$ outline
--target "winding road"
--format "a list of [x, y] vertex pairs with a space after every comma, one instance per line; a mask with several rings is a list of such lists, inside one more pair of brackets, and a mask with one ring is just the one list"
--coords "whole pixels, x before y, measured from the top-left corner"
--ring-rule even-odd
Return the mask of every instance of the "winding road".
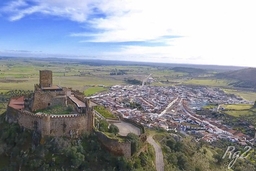
[[155, 159], [156, 170], [159, 171], [164, 171], [164, 166], [163, 155], [161, 147], [157, 142], [156, 144], [155, 140], [151, 137], [153, 136], [149, 136], [147, 139], [147, 140], [149, 143], [150, 144], [154, 147], [156, 158]]

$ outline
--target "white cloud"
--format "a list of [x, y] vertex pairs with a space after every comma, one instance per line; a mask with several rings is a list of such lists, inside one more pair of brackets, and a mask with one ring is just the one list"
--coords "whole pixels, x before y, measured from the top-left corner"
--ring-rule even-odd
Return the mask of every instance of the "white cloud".
[[131, 41], [135, 40], [146, 41], [157, 39], [161, 41], [161, 36], [176, 35], [184, 36], [180, 38], [165, 41], [163, 42], [171, 46], [153, 47], [127, 46], [117, 55], [133, 55], [154, 56], [156, 60], [164, 61], [158, 57], [165, 56], [169, 57], [168, 62], [183, 62], [187, 60], [188, 62], [230, 65], [243, 65], [252, 66], [254, 58], [256, 54], [254, 46], [256, 38], [256, 26], [253, 21], [256, 14], [253, 1], [185, 1], [153, 1], [157, 3], [145, 1], [146, 6], [141, 6], [141, 9], [132, 10], [123, 16], [114, 16], [104, 19], [95, 19], [93, 24], [96, 28], [106, 30], [96, 36], [94, 40], [99, 42], [120, 41]]
[[[146, 47], [144, 46], [124, 46], [119, 52], [107, 53], [105, 55], [115, 54], [119, 56], [132, 55], [134, 56], [139, 55], [143, 61], [142, 56], [150, 56], [150, 59], [161, 60], [168, 60], [168, 62], [179, 61], [188, 61], [198, 63], [209, 63], [239, 65], [252, 65], [253, 59], [256, 55], [254, 46], [256, 38], [256, 26], [254, 23], [256, 12], [253, 0], [242, 1], [240, 0], [217, 0], [213, 1], [205, 0], [182, 0], [178, 1], [170, 0], [88, 0], [43, 0], [45, 1], [33, 0], [38, 5], [28, 6], [25, 0], [20, 0], [11, 3], [3, 9], [12, 13], [11, 20], [18, 20], [28, 15], [35, 13], [42, 13], [55, 16], [59, 16], [82, 23], [85, 22], [97, 31], [97, 33], [72, 33], [71, 36], [88, 37], [83, 41], [104, 42], [148, 41], [165, 43], [165, 46]], [[93, 16], [96, 12], [103, 13], [107, 16], [102, 18], [96, 17], [92, 18], [87, 16]], [[182, 36], [181, 38], [170, 39], [162, 37], [175, 35]]]
[[3, 11], [11, 14], [10, 20], [13, 21], [18, 20], [28, 15], [35, 13], [41, 13], [50, 15], [63, 17], [71, 20], [79, 22], [83, 22], [87, 20], [88, 15], [92, 13], [92, 10], [99, 1], [95, 0], [85, 0], [87, 1], [79, 0], [46, 0], [42, 1], [38, 0], [30, 0], [30, 4], [32, 1], [33, 5], [29, 5], [29, 3], [25, 0], [20, 0], [16, 1], [12, 1], [6, 6], [2, 8], [2, 12]]

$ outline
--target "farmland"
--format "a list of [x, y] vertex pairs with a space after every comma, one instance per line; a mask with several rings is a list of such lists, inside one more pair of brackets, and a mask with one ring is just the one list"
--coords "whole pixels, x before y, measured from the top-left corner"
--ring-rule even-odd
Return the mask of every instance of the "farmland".
[[[244, 90], [239, 90], [235, 89], [228, 84], [233, 81], [223, 79], [213, 78], [212, 76], [220, 71], [212, 69], [208, 70], [204, 68], [207, 66], [201, 66], [205, 69], [195, 69], [190, 67], [177, 67], [176, 65], [166, 64], [134, 63], [130, 62], [110, 61], [99, 61], [63, 59], [25, 58], [0, 58], [1, 65], [0, 72], [0, 93], [4, 94], [9, 91], [20, 90], [33, 90], [35, 84], [38, 84], [39, 80], [39, 70], [53, 70], [53, 83], [60, 86], [67, 87], [72, 87], [73, 90], [78, 90], [82, 92], [87, 96], [93, 95], [99, 92], [106, 91], [110, 87], [117, 84], [122, 85], [127, 84], [126, 80], [137, 80], [141, 82], [146, 81], [146, 84], [153, 86], [169, 86], [186, 84], [200, 86], [221, 87], [225, 92], [237, 95], [247, 100], [254, 101], [256, 96], [256, 92], [248, 92]], [[151, 82], [147, 82], [149, 77], [151, 78]], [[235, 112], [229, 111], [231, 115]]]
[[[178, 65], [170, 64], [133, 63], [131, 62], [109, 61], [99, 61], [63, 59], [35, 58], [0, 58], [1, 65], [0, 74], [0, 91], [6, 91], [16, 89], [29, 90], [33, 90], [34, 84], [38, 83], [39, 70], [53, 70], [53, 83], [61, 86], [70, 87], [84, 92], [89, 87], [96, 87], [99, 85], [107, 87], [118, 84], [126, 84], [125, 79], [134, 79], [142, 81], [146, 79], [150, 74], [153, 79], [151, 85], [164, 86], [168, 86], [178, 84], [184, 84], [201, 85], [222, 87], [229, 88], [230, 80], [213, 78], [209, 77], [219, 72], [218, 70], [214, 71], [205, 69], [198, 69], [182, 67], [175, 67]], [[203, 68], [206, 66], [200, 66]]]
[[224, 112], [225, 113], [232, 116], [237, 117], [244, 116], [248, 116], [254, 114], [256, 111], [254, 107], [253, 109], [253, 105], [245, 104], [235, 104], [231, 105], [223, 105], [224, 109], [225, 109]]
[[246, 104], [237, 104], [235, 105], [224, 105], [222, 106], [226, 109], [224, 110], [241, 110], [239, 111], [243, 110], [247, 110], [252, 108], [253, 106], [254, 105]]
[[239, 90], [235, 89], [225, 88], [223, 90], [227, 93], [234, 94], [243, 98], [250, 101], [255, 101], [256, 99], [256, 92], [250, 91]]
[[[45, 70], [45, 69], [53, 71], [53, 83], [61, 86], [70, 87], [74, 89], [84, 92], [85, 90], [92, 94], [98, 91], [94, 88], [87, 88], [90, 87], [96, 87], [100, 85], [107, 87], [118, 84], [126, 84], [124, 79], [134, 79], [142, 81], [146, 78], [151, 74], [154, 79], [153, 85], [158, 85], [165, 86], [172, 85], [181, 81], [184, 77], [188, 76], [188, 73], [177, 71], [171, 70], [170, 68], [133, 64], [135, 65], [119, 64], [121, 65], [113, 64], [97, 63], [97, 61], [93, 63], [73, 60], [43, 59], [12, 58], [1, 58], [0, 81], [0, 92], [17, 89], [26, 90], [34, 90], [34, 84], [38, 83], [39, 70]], [[97, 89], [100, 91], [103, 89]], [[93, 91], [92, 93], [89, 92]]]

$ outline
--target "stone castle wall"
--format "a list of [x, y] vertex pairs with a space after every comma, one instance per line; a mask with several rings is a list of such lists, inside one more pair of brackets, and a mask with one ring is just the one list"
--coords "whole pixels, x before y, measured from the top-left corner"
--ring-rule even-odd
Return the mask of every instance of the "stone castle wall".
[[66, 98], [65, 94], [62, 93], [64, 92], [55, 92], [45, 91], [47, 92], [41, 91], [35, 91], [34, 93], [33, 102], [31, 108], [32, 111], [34, 111], [47, 108], [47, 107], [55, 105], [61, 105], [65, 106], [66, 104]]
[[75, 97], [81, 101], [84, 101], [84, 96], [85, 98], [84, 94], [78, 91], [72, 91], [72, 93]]
[[20, 126], [31, 130], [35, 130], [39, 132], [43, 135], [56, 136], [65, 136], [73, 138], [77, 137], [83, 133], [92, 131], [92, 125], [91, 127], [92, 122], [87, 118], [89, 118], [89, 114], [85, 115], [86, 114], [77, 115], [79, 114], [61, 115], [56, 115], [38, 114], [34, 114], [24, 110], [17, 110], [10, 107], [8, 107], [6, 115], [6, 121], [10, 123], [15, 122], [13, 123], [18, 123]]
[[18, 123], [19, 125], [29, 129], [34, 129], [34, 123], [37, 122], [41, 125], [41, 122], [38, 120], [41, 120], [42, 116], [37, 115], [33, 115], [29, 112], [24, 111], [20, 110], [13, 109], [12, 107], [8, 107], [7, 109], [6, 116], [6, 121], [10, 123]]
[[56, 115], [52, 115], [50, 118], [50, 135], [53, 136], [59, 136], [76, 137], [87, 131], [88, 132], [92, 131], [90, 130], [88, 130], [88, 126], [87, 125], [91, 123], [88, 123], [88, 115], [83, 115], [85, 114], [79, 115], [75, 115], [75, 114], [73, 115], [59, 115], [61, 116]]
[[[6, 114], [6, 121], [10, 123], [16, 123], [25, 128], [30, 130], [34, 130], [40, 132], [42, 136], [64, 136], [72, 138], [77, 138], [82, 134], [86, 132], [93, 132], [93, 122], [89, 119], [94, 117], [88, 114], [80, 114], [58, 115], [35, 114], [25, 110], [17, 110], [12, 108], [8, 106]], [[101, 142], [102, 146], [115, 155], [119, 156], [123, 156], [127, 158], [131, 158], [131, 142], [127, 141], [121, 142], [117, 139], [110, 138], [103, 133], [98, 131], [95, 131], [99, 141]]]
[[99, 140], [104, 147], [109, 151], [115, 155], [119, 156], [123, 156], [127, 158], [130, 158], [131, 156], [131, 142], [128, 141], [124, 142], [120, 142], [116, 139], [114, 139], [107, 137], [104, 133], [97, 131], [95, 131], [96, 134]]

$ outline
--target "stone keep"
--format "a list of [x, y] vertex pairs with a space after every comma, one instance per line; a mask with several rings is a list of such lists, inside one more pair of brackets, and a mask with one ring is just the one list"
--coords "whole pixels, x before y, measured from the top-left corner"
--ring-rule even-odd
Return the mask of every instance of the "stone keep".
[[51, 87], [52, 85], [52, 71], [48, 70], [40, 70], [40, 79], [39, 81], [41, 89], [43, 87]]

